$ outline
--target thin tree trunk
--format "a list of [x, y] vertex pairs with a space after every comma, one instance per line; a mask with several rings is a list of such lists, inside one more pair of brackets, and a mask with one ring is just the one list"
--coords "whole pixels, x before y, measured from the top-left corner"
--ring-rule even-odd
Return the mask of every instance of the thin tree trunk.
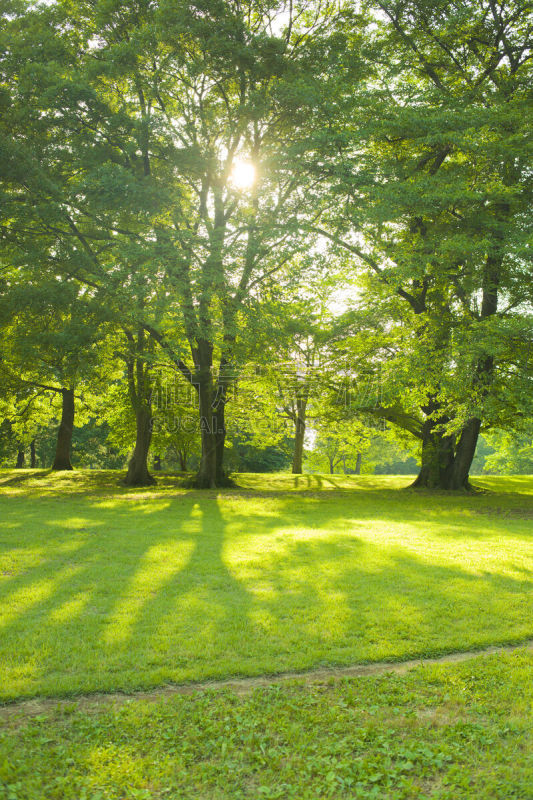
[[362, 453], [358, 451], [356, 458], [355, 470], [354, 471], [357, 476], [361, 473], [362, 457]]
[[178, 450], [178, 456], [180, 464], [180, 471], [185, 472], [187, 472], [187, 455], [185, 451], [183, 450]]
[[157, 455], [155, 456], [154, 457], [154, 463], [153, 465], [154, 471], [161, 471], [162, 467], [161, 461], [161, 457]]
[[31, 458], [30, 464], [32, 469], [36, 469], [36, 446], [35, 439], [33, 439], [30, 443], [30, 460]]
[[74, 398], [74, 390], [64, 388], [61, 390], [62, 400], [62, 410], [61, 419], [58, 431], [55, 458], [52, 466], [52, 470], [60, 471], [73, 469], [70, 458], [72, 440], [75, 409]]
[[302, 474], [303, 468], [303, 459], [304, 441], [306, 429], [306, 413], [308, 398], [305, 390], [302, 394], [296, 397], [296, 414], [294, 418], [295, 432], [292, 471], [293, 474]]
[[148, 457], [152, 436], [151, 384], [149, 374], [149, 367], [146, 361], [146, 345], [144, 328], [140, 327], [137, 332], [137, 340], [129, 330], [124, 330], [128, 344], [128, 352], [126, 357], [128, 384], [131, 403], [136, 416], [136, 437], [134, 450], [128, 465], [128, 469], [124, 482], [127, 486], [147, 486], [155, 484], [155, 480], [150, 474], [148, 468]]
[[22, 445], [18, 445], [17, 453], [16, 466], [15, 468], [20, 469], [24, 467], [25, 461], [25, 451]]
[[303, 450], [305, 431], [305, 422], [298, 417], [295, 422], [295, 430], [294, 445], [292, 469], [292, 474], [302, 474], [303, 466]]

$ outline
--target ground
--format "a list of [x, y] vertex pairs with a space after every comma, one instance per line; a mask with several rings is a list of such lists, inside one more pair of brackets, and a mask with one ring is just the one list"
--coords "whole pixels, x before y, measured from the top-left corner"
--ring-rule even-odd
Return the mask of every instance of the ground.
[[[121, 489], [117, 473], [5, 471], [0, 474], [0, 700], [7, 703], [30, 697], [71, 697], [92, 692], [145, 689], [165, 684], [414, 658], [533, 639], [533, 478], [481, 478], [475, 483], [486, 491], [475, 494], [416, 493], [405, 488], [408, 478], [323, 476], [239, 476], [236, 489], [202, 492], [181, 488], [177, 479], [166, 475], [150, 490]], [[29, 717], [23, 710], [4, 718], [0, 752], [0, 798], [84, 798], [437, 797], [531, 797], [531, 649], [478, 658], [461, 665], [434, 666], [406, 675], [345, 679], [332, 685], [313, 684], [260, 688], [245, 698], [228, 689], [111, 706], [78, 701]]]
[[263, 798], [318, 800], [324, 798], [368, 800], [407, 800], [412, 798], [498, 800], [531, 799], [533, 782], [533, 651], [521, 649], [513, 653], [478, 657], [461, 664], [424, 667], [400, 676], [390, 674], [325, 682], [298, 683], [260, 688], [242, 696], [231, 690], [196, 692], [193, 696], [174, 695], [157, 701], [131, 698], [110, 704], [96, 701], [61, 703], [35, 716], [14, 712], [0, 730], [0, 797], [9, 800], [256, 800]]

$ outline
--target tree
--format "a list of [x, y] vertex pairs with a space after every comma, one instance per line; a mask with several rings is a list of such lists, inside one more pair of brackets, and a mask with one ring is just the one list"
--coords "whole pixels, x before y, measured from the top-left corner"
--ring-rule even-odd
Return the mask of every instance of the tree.
[[[89, 299], [81, 294], [75, 281], [59, 281], [52, 276], [42, 277], [38, 285], [29, 280], [24, 270], [19, 269], [9, 275], [0, 294], [0, 312], [2, 320], [2, 345], [0, 349], [0, 373], [13, 395], [18, 398], [21, 409], [14, 412], [12, 419], [18, 418], [17, 428], [22, 441], [29, 443], [35, 436], [33, 417], [39, 400], [45, 393], [60, 398], [61, 406], [55, 453], [52, 470], [71, 470], [71, 445], [74, 426], [76, 385], [95, 379], [98, 373], [100, 327], [101, 321], [99, 311]], [[23, 448], [19, 447], [19, 461], [24, 462]]]
[[408, 358], [396, 359], [408, 377], [408, 389], [374, 412], [414, 433], [422, 442], [422, 467], [414, 486], [447, 489], [468, 488], [470, 467], [483, 420], [490, 423], [503, 373], [526, 369], [522, 346], [501, 348], [498, 338], [506, 339], [508, 328], [521, 329], [522, 342], [530, 336], [530, 321], [522, 314], [530, 295], [527, 242], [530, 226], [526, 212], [532, 196], [529, 175], [531, 100], [531, 9], [528, 3], [456, 2], [393, 2], [366, 4], [371, 11], [379, 10], [380, 16], [374, 18], [376, 53], [380, 53], [375, 72], [376, 91], [358, 93], [341, 129], [345, 138], [340, 169], [337, 152], [330, 155], [328, 170], [337, 161], [331, 189], [343, 200], [320, 233], [370, 270], [377, 303], [387, 296], [404, 304], [405, 311], [392, 301], [388, 306], [399, 323], [412, 331]]
[[[197, 484], [210, 487], [224, 481], [225, 405], [237, 371], [234, 352], [249, 304], [258, 300], [261, 284], [298, 251], [300, 218], [313, 219], [322, 200], [314, 184], [296, 171], [289, 152], [299, 115], [304, 118], [317, 81], [313, 73], [330, 53], [310, 46], [316, 36], [326, 38], [333, 13], [310, 7], [308, 13], [284, 4], [186, 2], [173, 0], [156, 4], [141, 2], [119, 8], [72, 3], [13, 13], [3, 67], [7, 140], [4, 171], [7, 177], [5, 242], [26, 252], [38, 251], [40, 263], [50, 263], [90, 288], [133, 331], [142, 326], [162, 348], [181, 376], [197, 390], [203, 454]], [[31, 66], [23, 60], [37, 37], [41, 42]], [[187, 341], [189, 359], [181, 346]]]

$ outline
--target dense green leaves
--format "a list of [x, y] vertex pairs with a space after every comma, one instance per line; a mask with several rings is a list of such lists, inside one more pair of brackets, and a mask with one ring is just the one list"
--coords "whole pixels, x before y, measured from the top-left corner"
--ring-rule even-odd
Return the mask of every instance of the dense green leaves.
[[[111, 385], [123, 360], [115, 349], [117, 330], [144, 342], [135, 364], [150, 372], [159, 361], [196, 390], [202, 450], [199, 482], [210, 486], [222, 481], [226, 416], [235, 383], [265, 342], [264, 351], [295, 358], [299, 336], [336, 340], [335, 352], [352, 378], [380, 374], [380, 403], [360, 410], [401, 426], [423, 442], [423, 459], [448, 460], [436, 483], [447, 488], [465, 487], [479, 429], [530, 417], [531, 269], [531, 8], [529, 2], [392, 2], [355, 4], [194, 2], [89, 3], [63, 0], [45, 6], [6, 3], [0, 41], [0, 258], [7, 271], [1, 298], [10, 327], [3, 363], [15, 375], [27, 351], [34, 362], [32, 325], [23, 336], [11, 317], [24, 291], [37, 319], [51, 314], [57, 321], [56, 346], [71, 373], [89, 377], [94, 343], [104, 337], [115, 343], [105, 349]], [[288, 286], [302, 303], [304, 325], [291, 332], [293, 305], [279, 301]], [[317, 326], [309, 300], [317, 295], [326, 305]], [[284, 342], [266, 341], [269, 328], [284, 331]], [[310, 267], [313, 262], [327, 263], [328, 281]], [[339, 313], [339, 286], [343, 287], [339, 320], [333, 333], [329, 317]]]

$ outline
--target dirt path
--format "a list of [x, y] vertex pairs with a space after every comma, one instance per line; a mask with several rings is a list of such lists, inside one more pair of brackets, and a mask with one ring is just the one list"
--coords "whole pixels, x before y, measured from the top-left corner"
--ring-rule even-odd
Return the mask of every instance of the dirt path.
[[71, 708], [74, 704], [81, 709], [106, 704], [130, 702], [139, 699], [153, 702], [175, 695], [191, 695], [197, 692], [225, 689], [230, 689], [239, 694], [246, 694], [257, 688], [283, 684], [292, 681], [299, 681], [309, 684], [318, 684], [337, 679], [389, 673], [401, 674], [423, 665], [459, 663], [480, 656], [503, 653], [508, 653], [525, 648], [533, 651], [533, 638], [520, 644], [493, 646], [483, 649], [450, 653], [439, 657], [431, 658], [423, 658], [400, 662], [382, 662], [344, 667], [315, 669], [303, 672], [290, 672], [273, 675], [181, 684], [171, 684], [151, 690], [133, 692], [129, 694], [120, 692], [96, 693], [68, 698], [37, 698], [15, 702], [0, 707], [0, 722], [15, 720], [19, 721], [51, 711], [61, 711], [64, 706]]

